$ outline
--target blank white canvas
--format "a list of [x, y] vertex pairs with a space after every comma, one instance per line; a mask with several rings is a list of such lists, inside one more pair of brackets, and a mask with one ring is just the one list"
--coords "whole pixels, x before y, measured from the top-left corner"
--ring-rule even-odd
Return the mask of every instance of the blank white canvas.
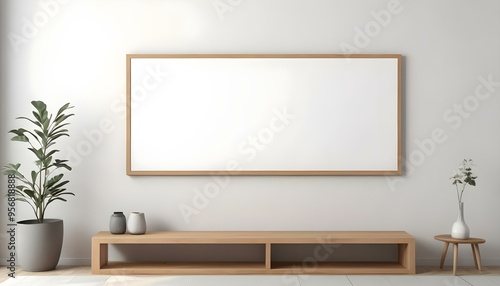
[[[131, 171], [216, 171], [227, 170], [229, 164], [236, 165], [242, 170], [285, 171], [395, 171], [398, 167], [398, 58], [131, 58]], [[155, 81], [152, 71], [162, 72], [163, 78]]]

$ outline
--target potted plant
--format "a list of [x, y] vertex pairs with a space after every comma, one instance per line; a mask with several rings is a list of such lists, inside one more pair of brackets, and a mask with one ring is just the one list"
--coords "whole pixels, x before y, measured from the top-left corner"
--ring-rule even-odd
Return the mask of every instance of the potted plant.
[[[470, 159], [464, 159], [460, 165], [458, 170], [454, 172], [454, 176], [451, 177], [452, 184], [455, 185], [456, 189], [459, 210], [458, 217], [455, 223], [453, 224], [451, 234], [452, 237], [458, 239], [466, 239], [470, 237], [470, 232], [468, 227], [465, 222], [463, 212], [464, 205], [463, 200], [463, 196], [465, 189], [467, 185], [476, 186], [476, 182], [475, 181], [477, 177], [473, 175], [472, 171], [473, 161]], [[458, 186], [461, 185], [461, 187]]]
[[75, 194], [66, 190], [65, 186], [69, 181], [63, 179], [65, 170], [71, 171], [71, 167], [66, 164], [68, 160], [55, 159], [59, 150], [55, 149], [56, 140], [69, 135], [66, 126], [70, 123], [66, 120], [75, 114], [66, 114], [68, 109], [73, 108], [68, 103], [62, 106], [54, 116], [48, 112], [46, 104], [41, 101], [31, 101], [34, 108], [33, 117], [18, 117], [17, 119], [26, 121], [33, 127], [32, 131], [22, 128], [10, 130], [9, 133], [15, 134], [10, 140], [28, 144], [28, 149], [35, 157], [34, 165], [31, 170], [23, 174], [20, 163], [10, 163], [4, 166], [3, 175], [15, 175], [17, 182], [15, 189], [15, 200], [29, 204], [35, 215], [35, 219], [19, 221], [17, 225], [18, 237], [17, 244], [20, 263], [25, 271], [45, 271], [54, 269], [58, 263], [62, 247], [63, 237], [63, 221], [59, 219], [45, 218], [47, 207], [55, 201], [66, 201], [65, 196]]

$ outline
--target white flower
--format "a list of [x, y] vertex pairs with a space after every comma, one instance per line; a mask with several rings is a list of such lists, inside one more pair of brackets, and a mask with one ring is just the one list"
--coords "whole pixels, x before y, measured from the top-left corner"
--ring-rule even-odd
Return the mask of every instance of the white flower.
[[[460, 203], [462, 202], [463, 194], [467, 185], [476, 186], [476, 182], [477, 176], [474, 176], [472, 172], [472, 166], [474, 166], [472, 159], [464, 159], [460, 165], [458, 170], [454, 171], [454, 175], [450, 179], [453, 185], [455, 185], [457, 194], [458, 202]], [[459, 185], [461, 185], [459, 190]]]
[[470, 171], [474, 165], [472, 159], [466, 160], [468, 159], [464, 159], [460, 165], [459, 166], [459, 170], [462, 172], [466, 171]]
[[461, 184], [463, 180], [463, 173], [460, 171], [454, 171], [454, 173], [452, 177], [450, 177], [450, 179], [452, 182], [452, 184], [455, 184], [460, 183]]

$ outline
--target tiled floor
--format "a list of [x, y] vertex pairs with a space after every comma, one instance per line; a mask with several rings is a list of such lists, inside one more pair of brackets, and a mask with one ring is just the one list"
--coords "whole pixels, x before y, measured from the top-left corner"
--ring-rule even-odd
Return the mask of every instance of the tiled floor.
[[403, 286], [432, 286], [436, 285], [441, 286], [500, 286], [500, 267], [496, 266], [484, 267], [481, 275], [474, 267], [459, 267], [457, 276], [452, 276], [452, 268], [447, 265], [443, 271], [435, 267], [418, 266], [416, 275], [277, 275], [196, 275], [174, 276], [108, 276], [92, 275], [89, 266], [58, 266], [56, 270], [45, 272], [26, 272], [21, 269], [17, 269], [16, 278], [7, 278], [8, 270], [4, 267], [0, 267], [0, 286], [56, 286], [60, 285], [87, 286], [194, 286], [320, 286], [384, 286], [388, 285]]
[[419, 275], [411, 276], [404, 276], [338, 275], [313, 275], [297, 276], [293, 275], [285, 276], [264, 276], [256, 275], [240, 276], [236, 275], [224, 276], [209, 276], [200, 275], [196, 276], [19, 276], [14, 279], [9, 279], [0, 284], [2, 286], [43, 286], [48, 285], [52, 286], [63, 285], [88, 286], [161, 286], [165, 285], [170, 286], [288, 286], [463, 286], [496, 286], [500, 285], [500, 276], [438, 276], [434, 275], [428, 276]]

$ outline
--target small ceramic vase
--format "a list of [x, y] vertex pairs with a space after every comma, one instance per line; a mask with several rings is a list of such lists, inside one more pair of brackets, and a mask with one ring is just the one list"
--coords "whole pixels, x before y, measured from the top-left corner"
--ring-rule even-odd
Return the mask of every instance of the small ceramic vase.
[[110, 219], [109, 227], [110, 233], [115, 234], [124, 234], [126, 231], [126, 219], [123, 213], [124, 212], [114, 212]]
[[132, 234], [144, 234], [146, 231], [146, 224], [145, 217], [144, 213], [138, 212], [132, 212], [129, 216], [127, 224], [127, 228], [129, 233]]

